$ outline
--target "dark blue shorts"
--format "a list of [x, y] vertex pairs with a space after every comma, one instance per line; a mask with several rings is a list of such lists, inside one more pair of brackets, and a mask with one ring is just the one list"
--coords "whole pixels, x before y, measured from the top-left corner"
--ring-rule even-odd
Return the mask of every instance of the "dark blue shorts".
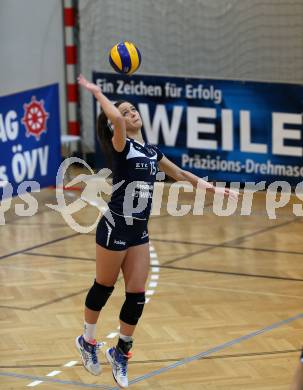
[[142, 220], [132, 219], [132, 224], [127, 224], [127, 220], [122, 216], [116, 215], [118, 214], [111, 213], [112, 218], [107, 217], [108, 215], [108, 211], [100, 220], [97, 227], [96, 234], [96, 243], [101, 246], [107, 249], [117, 251], [124, 250], [132, 246], [140, 245], [149, 242], [149, 239], [147, 226], [148, 220]]

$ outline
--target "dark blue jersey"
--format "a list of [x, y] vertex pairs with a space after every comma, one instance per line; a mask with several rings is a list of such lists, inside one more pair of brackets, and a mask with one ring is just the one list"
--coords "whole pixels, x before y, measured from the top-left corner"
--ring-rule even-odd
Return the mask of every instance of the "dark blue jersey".
[[113, 185], [117, 185], [118, 188], [113, 191], [110, 201], [108, 205], [111, 211], [117, 214], [138, 219], [148, 219], [151, 211], [152, 199], [154, 184], [156, 180], [156, 175], [159, 171], [158, 162], [162, 159], [163, 155], [161, 151], [156, 147], [147, 143], [142, 144], [132, 139], [127, 138], [125, 147], [122, 152], [113, 151]]

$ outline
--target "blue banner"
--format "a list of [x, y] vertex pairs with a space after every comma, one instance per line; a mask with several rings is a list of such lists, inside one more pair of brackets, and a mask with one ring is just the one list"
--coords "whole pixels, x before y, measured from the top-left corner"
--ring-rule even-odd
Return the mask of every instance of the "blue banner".
[[5, 191], [9, 186], [13, 188], [12, 196], [29, 190], [22, 183], [29, 181], [38, 181], [40, 188], [56, 184], [57, 172], [61, 161], [59, 100], [58, 84], [43, 87], [5, 96], [0, 97], [0, 186], [4, 197], [10, 195], [9, 191]]
[[209, 180], [226, 181], [254, 182], [263, 180], [268, 183], [278, 180], [284, 180], [293, 185], [303, 180], [303, 145], [302, 138], [303, 86], [299, 85], [279, 83], [251, 82], [142, 75], [125, 76], [117, 74], [93, 72], [93, 80], [111, 100], [126, 100], [131, 102], [139, 109], [143, 122], [143, 132], [147, 142], [158, 145], [166, 157], [182, 168], [203, 177], [208, 176]]

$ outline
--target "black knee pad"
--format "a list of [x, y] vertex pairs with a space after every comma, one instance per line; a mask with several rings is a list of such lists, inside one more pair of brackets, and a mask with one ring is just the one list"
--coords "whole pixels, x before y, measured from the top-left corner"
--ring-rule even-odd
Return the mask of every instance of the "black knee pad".
[[102, 285], [96, 282], [96, 280], [95, 280], [93, 285], [89, 291], [86, 298], [85, 304], [87, 308], [92, 310], [95, 311], [100, 311], [102, 308], [106, 303], [112, 293], [114, 289], [114, 286], [110, 287]]
[[121, 309], [120, 316], [120, 320], [121, 320], [126, 323], [132, 325], [136, 325], [142, 314], [144, 308], [145, 300], [145, 292], [136, 293], [132, 293], [126, 292], [126, 299]]

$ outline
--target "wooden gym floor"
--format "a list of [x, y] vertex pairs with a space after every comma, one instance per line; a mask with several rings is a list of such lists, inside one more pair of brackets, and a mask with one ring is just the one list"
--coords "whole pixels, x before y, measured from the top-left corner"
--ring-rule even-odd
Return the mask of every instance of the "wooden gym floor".
[[[265, 193], [255, 195], [252, 216], [217, 217], [213, 212], [210, 200], [203, 216], [172, 217], [168, 214], [164, 203], [160, 216], [151, 217], [149, 228], [151, 243], [151, 271], [147, 287], [149, 301], [135, 335], [134, 354], [129, 366], [129, 377], [132, 389], [275, 390], [288, 389], [298, 360], [300, 346], [303, 341], [303, 294], [303, 260], [302, 219], [293, 215], [291, 203], [280, 210], [277, 220], [270, 220], [266, 214]], [[1, 277], [0, 298], [1, 317], [0, 360], [0, 388], [4, 390], [32, 387], [48, 390], [71, 389], [116, 389], [110, 370], [101, 351], [103, 373], [99, 378], [91, 375], [81, 366], [73, 339], [82, 332], [84, 298], [94, 278], [94, 259], [95, 255], [94, 232], [81, 235], [69, 227], [58, 212], [45, 207], [45, 203], [54, 203], [54, 190], [48, 189], [39, 194], [39, 212], [31, 217], [16, 217], [12, 211], [6, 214], [6, 224], [1, 226], [0, 273]], [[120, 277], [113, 295], [101, 315], [97, 336], [111, 346], [118, 331], [118, 315], [124, 294], [123, 281]], [[86, 225], [92, 223], [98, 214], [95, 206], [88, 205], [76, 215], [76, 220]], [[66, 192], [72, 202], [79, 196], [78, 192]], [[181, 202], [190, 202], [190, 194], [183, 194]]]

